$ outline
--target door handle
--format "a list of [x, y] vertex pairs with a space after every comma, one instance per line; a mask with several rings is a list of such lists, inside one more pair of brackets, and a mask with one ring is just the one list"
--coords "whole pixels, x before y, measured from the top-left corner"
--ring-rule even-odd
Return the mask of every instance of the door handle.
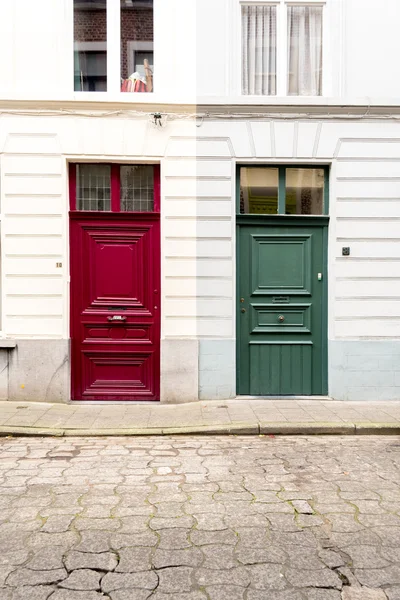
[[241, 313], [245, 313], [246, 311], [246, 309], [245, 308], [241, 308]]
[[278, 319], [280, 322], [284, 322], [285, 318], [283, 315], [280, 315], [278, 318]]
[[112, 315], [114, 316], [109, 316], [107, 317], [108, 321], [115, 321], [119, 322], [124, 321], [126, 320], [126, 316], [116, 315]]

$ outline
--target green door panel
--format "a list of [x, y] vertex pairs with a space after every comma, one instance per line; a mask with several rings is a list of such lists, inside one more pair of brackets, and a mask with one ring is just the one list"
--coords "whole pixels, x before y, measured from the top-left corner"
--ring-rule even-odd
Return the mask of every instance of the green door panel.
[[327, 364], [326, 285], [327, 280], [326, 265], [326, 223], [305, 224], [303, 219], [291, 219], [290, 224], [280, 224], [244, 223], [238, 222], [238, 290], [239, 294], [238, 311], [238, 393], [254, 395], [318, 395], [327, 393], [326, 369]]

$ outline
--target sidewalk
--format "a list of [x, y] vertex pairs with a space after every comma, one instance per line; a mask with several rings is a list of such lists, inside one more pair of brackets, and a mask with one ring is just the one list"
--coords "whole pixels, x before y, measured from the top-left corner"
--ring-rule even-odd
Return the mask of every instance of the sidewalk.
[[151, 404], [113, 405], [88, 405], [17, 402], [0, 401], [0, 436], [9, 435], [67, 436], [80, 435], [90, 436], [113, 435], [157, 435], [182, 433], [235, 434], [388, 434], [400, 435], [400, 401], [386, 402], [345, 402], [326, 400], [235, 399], [227, 401], [205, 401], [174, 405]]

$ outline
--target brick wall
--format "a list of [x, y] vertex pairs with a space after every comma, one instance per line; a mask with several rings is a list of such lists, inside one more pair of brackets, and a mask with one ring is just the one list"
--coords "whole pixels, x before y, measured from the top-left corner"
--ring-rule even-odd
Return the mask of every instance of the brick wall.
[[[128, 69], [128, 41], [153, 41], [153, 9], [123, 9], [121, 12], [121, 77], [125, 78], [129, 76]], [[106, 41], [106, 11], [94, 10], [88, 10], [82, 11], [76, 10], [74, 13], [74, 37], [75, 41]]]
[[85, 41], [89, 42], [94, 41], [106, 41], [106, 10], [83, 10], [85, 11], [75, 10], [74, 13], [74, 41]]

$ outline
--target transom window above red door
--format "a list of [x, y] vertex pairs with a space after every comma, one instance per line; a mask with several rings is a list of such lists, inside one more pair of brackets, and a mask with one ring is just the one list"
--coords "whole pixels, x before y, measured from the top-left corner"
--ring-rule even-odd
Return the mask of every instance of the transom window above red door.
[[160, 211], [160, 165], [124, 165], [99, 163], [95, 164], [81, 164], [71, 163], [69, 175], [70, 179], [70, 211], [86, 211], [123, 213], [128, 212], [156, 212]]

